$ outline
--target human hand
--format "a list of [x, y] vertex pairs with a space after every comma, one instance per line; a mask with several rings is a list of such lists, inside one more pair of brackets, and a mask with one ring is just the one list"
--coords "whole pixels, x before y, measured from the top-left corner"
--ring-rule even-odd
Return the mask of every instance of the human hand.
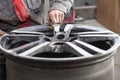
[[7, 33], [1, 30], [0, 31], [0, 36], [5, 35], [3, 34]]
[[61, 23], [62, 23], [62, 22], [64, 19], [64, 12], [59, 10], [51, 10], [48, 14], [48, 20], [50, 24]]

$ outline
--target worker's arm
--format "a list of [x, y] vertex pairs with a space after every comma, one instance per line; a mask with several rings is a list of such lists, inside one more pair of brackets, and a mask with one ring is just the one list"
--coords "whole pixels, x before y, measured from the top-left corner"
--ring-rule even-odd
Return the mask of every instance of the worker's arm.
[[73, 0], [50, 0], [50, 10], [59, 10], [64, 12], [65, 13], [69, 12], [69, 11], [73, 4]]
[[64, 19], [65, 13], [66, 15], [67, 11], [68, 13], [71, 8], [73, 4], [73, 0], [50, 0], [50, 9], [48, 15], [48, 19], [52, 21], [50, 22], [54, 24], [55, 23], [62, 23], [62, 22]]

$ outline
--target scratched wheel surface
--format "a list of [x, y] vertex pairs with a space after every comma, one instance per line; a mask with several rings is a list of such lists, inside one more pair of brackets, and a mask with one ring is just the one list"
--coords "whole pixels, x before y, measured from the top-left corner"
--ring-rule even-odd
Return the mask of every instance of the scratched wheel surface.
[[5, 34], [1, 39], [1, 46], [0, 44], [1, 49], [7, 53], [7, 54], [18, 57], [22, 57], [28, 59], [32, 58], [34, 60], [52, 60], [50, 61], [59, 60], [59, 61], [66, 60], [72, 60], [81, 59], [92, 58], [100, 56], [109, 54], [113, 52], [119, 45], [120, 39], [118, 35], [104, 28], [102, 28], [94, 26], [90, 26], [78, 24], [69, 24], [63, 25], [57, 24], [53, 26], [55, 27], [51, 27], [47, 25], [34, 26], [15, 30], [8, 34]]

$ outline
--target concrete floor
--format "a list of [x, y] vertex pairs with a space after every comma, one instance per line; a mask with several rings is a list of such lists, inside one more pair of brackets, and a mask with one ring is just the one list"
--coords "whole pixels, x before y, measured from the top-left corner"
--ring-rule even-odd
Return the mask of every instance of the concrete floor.
[[[114, 80], [120, 80], [120, 48], [118, 48], [116, 53], [115, 53], [114, 57], [115, 67], [114, 65], [115, 78]], [[96, 26], [100, 27], [104, 27], [104, 26], [100, 24], [95, 20], [85, 20], [87, 21], [78, 22], [82, 24], [83, 24]]]

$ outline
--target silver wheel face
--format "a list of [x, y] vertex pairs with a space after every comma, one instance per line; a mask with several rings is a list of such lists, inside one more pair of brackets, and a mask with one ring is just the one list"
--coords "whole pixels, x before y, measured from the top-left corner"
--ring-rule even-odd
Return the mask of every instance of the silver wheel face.
[[109, 54], [113, 52], [119, 45], [120, 41], [120, 39], [118, 35], [106, 29], [93, 26], [82, 25], [78, 24], [70, 24], [62, 25], [56, 24], [52, 29], [47, 26], [48, 25], [35, 26], [21, 29], [15, 30], [10, 33], [3, 36], [2, 35], [1, 42], [1, 46], [0, 44], [1, 49], [10, 54], [13, 55], [20, 57], [36, 59], [41, 59], [46, 60], [44, 59], [50, 60], [48, 59], [57, 60], [67, 60], [87, 58], [92, 58], [98, 56]]

